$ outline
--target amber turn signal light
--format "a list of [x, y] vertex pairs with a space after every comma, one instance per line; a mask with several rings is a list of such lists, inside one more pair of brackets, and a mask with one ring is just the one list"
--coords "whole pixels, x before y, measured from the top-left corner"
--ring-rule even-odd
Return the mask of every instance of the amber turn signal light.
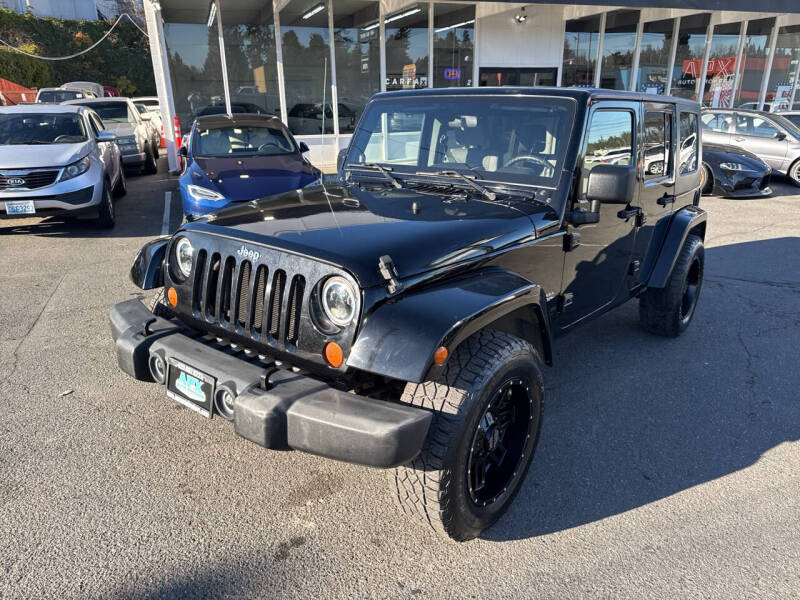
[[434, 363], [438, 365], [443, 365], [446, 361], [448, 357], [448, 351], [446, 347], [440, 346], [434, 353]]
[[177, 292], [174, 287], [170, 287], [167, 292], [168, 301], [171, 306], [176, 307], [178, 302]]
[[326, 360], [332, 367], [339, 368], [343, 363], [344, 356], [342, 348], [336, 342], [328, 342], [324, 348], [324, 355]]

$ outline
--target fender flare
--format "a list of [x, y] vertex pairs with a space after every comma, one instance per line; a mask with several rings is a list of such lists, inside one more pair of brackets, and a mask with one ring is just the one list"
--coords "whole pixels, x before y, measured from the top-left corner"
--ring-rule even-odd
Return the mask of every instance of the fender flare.
[[166, 248], [169, 242], [171, 236], [167, 235], [152, 240], [146, 243], [138, 252], [130, 271], [130, 279], [136, 286], [144, 290], [153, 289], [163, 287], [163, 266], [166, 254]]
[[[439, 376], [444, 367], [433, 364], [433, 353], [441, 346], [447, 347], [451, 357], [460, 343], [474, 333], [506, 317], [505, 330], [518, 335], [530, 325], [538, 327], [536, 344], [546, 364], [552, 364], [552, 337], [545, 293], [540, 286], [516, 274], [498, 267], [488, 267], [414, 291], [382, 303], [367, 314], [347, 361], [348, 367], [405, 381], [420, 382]], [[516, 323], [525, 324], [519, 331], [509, 328]]]
[[662, 288], [666, 286], [685, 240], [691, 232], [695, 231], [704, 239], [707, 220], [707, 213], [702, 209], [693, 205], [684, 207], [672, 214], [661, 218], [656, 224], [640, 271], [639, 282], [650, 288]]

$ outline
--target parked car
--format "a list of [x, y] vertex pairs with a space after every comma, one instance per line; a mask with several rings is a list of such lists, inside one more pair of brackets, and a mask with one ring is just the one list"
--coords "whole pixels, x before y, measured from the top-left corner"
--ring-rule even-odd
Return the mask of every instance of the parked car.
[[309, 148], [303, 143], [297, 143], [280, 120], [273, 116], [242, 114], [218, 115], [201, 117], [196, 120], [189, 135], [190, 142], [180, 148], [180, 155], [184, 161], [185, 169], [179, 180], [184, 215], [193, 217], [216, 211], [230, 204], [250, 200], [304, 187], [320, 180], [321, 174], [303, 155]]
[[101, 99], [79, 100], [68, 101], [64, 104], [77, 104], [90, 107], [98, 113], [108, 129], [116, 134], [125, 167], [131, 169], [137, 169], [147, 174], [156, 173], [158, 169], [159, 143], [154, 143], [152, 131], [148, 124], [149, 116], [141, 115], [129, 98], [105, 98]]
[[741, 109], [709, 109], [703, 111], [701, 118], [703, 124], [702, 133], [703, 142], [743, 148], [757, 156], [771, 167], [773, 171], [789, 176], [796, 185], [800, 185], [800, 129], [782, 115]]
[[84, 90], [72, 90], [60, 87], [58, 88], [41, 88], [37, 91], [35, 103], [49, 103], [58, 104], [70, 100], [92, 98], [96, 97], [92, 92]]
[[[334, 133], [333, 112], [331, 104], [325, 104], [324, 119], [322, 103], [298, 103], [291, 108], [288, 114], [288, 125], [293, 134], [300, 135], [330, 133]], [[350, 108], [339, 102], [339, 122], [340, 130], [350, 130], [354, 127], [356, 119], [356, 113]]]
[[[110, 319], [119, 367], [136, 379], [160, 383], [169, 398], [202, 415], [232, 420], [235, 433], [268, 448], [289, 448], [388, 470], [391, 494], [407, 514], [459, 541], [473, 538], [499, 518], [521, 486], [540, 436], [546, 364], [553, 364], [553, 340], [630, 299], [639, 298], [639, 320], [646, 330], [667, 337], [679, 336], [692, 322], [703, 281], [706, 214], [698, 205], [700, 178], [699, 104], [681, 99], [608, 90], [548, 87], [407, 90], [376, 95], [367, 106], [341, 161], [338, 181], [230, 206], [182, 226], [174, 235], [150, 241], [139, 252], [129, 275], [141, 289], [163, 288], [163, 301], [150, 310], [136, 298], [112, 307]], [[680, 172], [677, 152], [670, 151], [662, 172], [646, 174], [642, 162], [644, 122], [648, 122], [648, 144], [693, 138], [695, 162]], [[587, 163], [586, 154], [619, 147], [621, 140], [634, 140], [630, 155], [616, 164]], [[414, 141], [407, 132], [386, 132], [389, 115], [400, 111], [421, 116]], [[567, 358], [566, 372], [587, 367]], [[629, 374], [617, 360], [613, 368], [624, 380]]]
[[[157, 127], [154, 116], [144, 104], [135, 102], [134, 105], [145, 122], [146, 126], [150, 131], [150, 135], [151, 143], [156, 146], [161, 147], [161, 126]], [[160, 121], [160, 116], [157, 120]]]
[[121, 94], [117, 88], [112, 86], [103, 86], [104, 94], [105, 97], [121, 97]]
[[790, 121], [795, 127], [800, 128], [800, 109], [795, 111], [789, 111], [780, 113], [780, 116]]
[[60, 215], [73, 216], [93, 216], [100, 227], [114, 227], [115, 214], [112, 196], [120, 197], [126, 193], [126, 184], [121, 155], [113, 133], [106, 131], [101, 119], [91, 109], [80, 106], [46, 105], [31, 104], [0, 108], [0, 204], [5, 209], [0, 217], [11, 218]]
[[146, 109], [143, 112], [140, 108], [140, 113], [142, 114], [146, 113], [150, 115], [150, 121], [158, 134], [159, 140], [159, 145], [164, 148], [165, 144], [165, 141], [163, 129], [163, 120], [158, 97], [135, 97], [131, 99], [138, 107], [142, 106]]
[[69, 82], [62, 84], [61, 88], [91, 92], [94, 97], [101, 98], [106, 97], [104, 85], [87, 81], [77, 81], [73, 82]]
[[772, 190], [769, 186], [772, 172], [772, 168], [754, 154], [740, 147], [720, 145], [708, 142], [703, 142], [703, 169], [701, 187], [703, 195], [714, 194], [730, 198], [740, 198], [763, 197], [771, 195]]

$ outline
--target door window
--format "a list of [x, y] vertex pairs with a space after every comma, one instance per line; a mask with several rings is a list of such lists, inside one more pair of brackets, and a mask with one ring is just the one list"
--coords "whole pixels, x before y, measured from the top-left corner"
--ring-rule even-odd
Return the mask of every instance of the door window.
[[746, 135], [758, 137], [771, 138], [775, 136], [779, 131], [772, 123], [763, 117], [750, 115], [737, 114], [735, 132], [739, 135]]
[[698, 164], [698, 143], [697, 116], [695, 113], [681, 112], [679, 125], [680, 129], [680, 150], [678, 160], [679, 168], [678, 166], [679, 175], [686, 175], [696, 171]]
[[88, 119], [90, 127], [90, 129], [92, 133], [94, 138], [97, 138], [99, 134], [100, 129], [98, 128], [94, 118], [93, 119], [92, 115], [88, 115]]
[[668, 112], [645, 112], [644, 151], [644, 172], [646, 180], [668, 176], [672, 174], [671, 163], [671, 144], [672, 134], [671, 130], [672, 118], [672, 113]]
[[701, 117], [702, 126], [704, 130], [709, 130], [722, 133], [728, 133], [730, 129], [730, 124], [732, 120], [732, 115], [728, 113], [704, 113]]

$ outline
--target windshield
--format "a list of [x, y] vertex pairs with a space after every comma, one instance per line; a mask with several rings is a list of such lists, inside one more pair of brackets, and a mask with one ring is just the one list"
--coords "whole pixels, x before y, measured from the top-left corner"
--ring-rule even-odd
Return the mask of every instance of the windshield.
[[81, 99], [85, 97], [84, 93], [76, 91], [62, 90], [43, 90], [39, 92], [38, 102], [47, 103], [58, 103], [76, 99]]
[[88, 140], [81, 115], [68, 113], [42, 114], [30, 113], [32, 114], [0, 114], [0, 145], [52, 144], [59, 143], [80, 143]]
[[574, 102], [568, 98], [546, 97], [501, 97], [488, 96], [440, 96], [389, 98], [375, 101], [370, 104], [353, 138], [346, 163], [376, 163], [391, 169], [397, 174], [454, 170], [490, 181], [542, 185], [554, 185], [564, 159], [574, 115]]
[[773, 114], [772, 117], [777, 123], [788, 131], [792, 135], [796, 138], [800, 139], [800, 128], [792, 121], [785, 117], [781, 115], [777, 115]]
[[127, 102], [91, 102], [84, 105], [90, 107], [101, 117], [104, 122], [135, 123], [135, 117], [130, 113]]
[[276, 127], [254, 126], [237, 126], [231, 127], [204, 129], [199, 129], [194, 139], [194, 155], [200, 157], [225, 157], [233, 155], [256, 155], [265, 156], [289, 154], [295, 152], [294, 144], [284, 131]]

